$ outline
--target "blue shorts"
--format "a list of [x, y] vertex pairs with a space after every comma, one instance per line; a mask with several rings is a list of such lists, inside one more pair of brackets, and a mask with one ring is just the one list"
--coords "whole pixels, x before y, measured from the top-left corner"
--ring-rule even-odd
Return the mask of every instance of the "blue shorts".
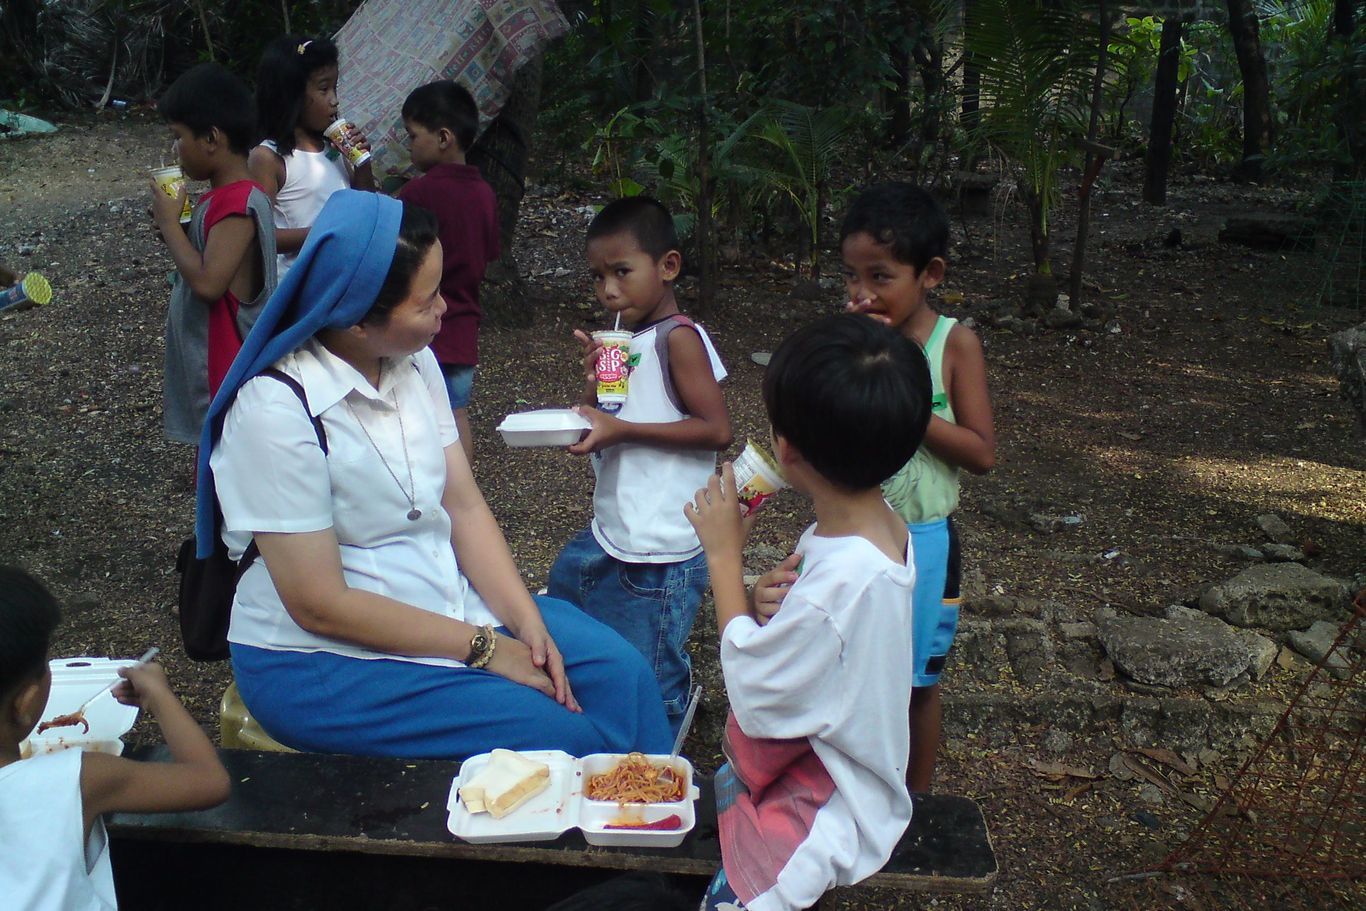
[[580, 532], [567, 544], [551, 567], [546, 594], [578, 605], [585, 613], [615, 630], [641, 653], [654, 670], [671, 726], [676, 732], [686, 708], [691, 682], [691, 663], [685, 647], [710, 578], [704, 553], [680, 562], [655, 564], [621, 562], [605, 552], [589, 528]]
[[445, 381], [451, 408], [456, 409], [467, 408], [471, 398], [473, 383], [476, 369], [474, 365], [443, 364], [440, 367]]
[[930, 687], [936, 685], [942, 672], [956, 632], [961, 601], [960, 590], [961, 560], [957, 533], [950, 517], [925, 523], [907, 524], [911, 535], [916, 576], [913, 597], [913, 687]]

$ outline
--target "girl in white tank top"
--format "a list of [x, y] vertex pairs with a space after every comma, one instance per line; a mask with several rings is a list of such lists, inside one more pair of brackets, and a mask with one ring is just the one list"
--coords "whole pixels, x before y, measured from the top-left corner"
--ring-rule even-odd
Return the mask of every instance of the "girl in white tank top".
[[[259, 121], [266, 139], [251, 152], [249, 163], [252, 174], [271, 198], [278, 249], [278, 280], [283, 280], [317, 215], [330, 196], [340, 188], [373, 189], [375, 184], [370, 161], [353, 170], [345, 157], [322, 134], [337, 118], [338, 52], [334, 43], [326, 38], [286, 35], [268, 45], [258, 69], [256, 97]], [[352, 141], [365, 142], [364, 136], [353, 130]]]

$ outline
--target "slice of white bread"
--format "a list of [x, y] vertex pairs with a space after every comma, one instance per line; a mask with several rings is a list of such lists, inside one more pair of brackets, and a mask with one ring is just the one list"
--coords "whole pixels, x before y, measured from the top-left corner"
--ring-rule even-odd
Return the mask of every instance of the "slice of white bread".
[[460, 789], [460, 798], [470, 813], [488, 812], [496, 819], [502, 818], [549, 786], [549, 766], [510, 750], [496, 749], [491, 752], [490, 761]]

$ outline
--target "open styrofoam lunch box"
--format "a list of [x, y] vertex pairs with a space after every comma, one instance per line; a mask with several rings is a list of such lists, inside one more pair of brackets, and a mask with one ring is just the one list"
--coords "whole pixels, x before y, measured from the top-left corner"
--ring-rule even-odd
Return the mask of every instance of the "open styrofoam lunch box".
[[[82, 713], [90, 728], [85, 732], [80, 725], [50, 728], [39, 735], [36, 728], [20, 745], [20, 755], [24, 757], [75, 748], [121, 756], [124, 746], [121, 737], [133, 726], [139, 711], [137, 707], [120, 703], [108, 692], [104, 692], [87, 705]], [[49, 662], [52, 678], [51, 692], [39, 720], [43, 722], [74, 711], [88, 699], [118, 679], [118, 668], [136, 666], [137, 660], [88, 657], [55, 658]]]
[[533, 410], [509, 415], [496, 427], [507, 445], [513, 447], [567, 446], [578, 442], [592, 425], [588, 419], [567, 408]]
[[[684, 800], [664, 803], [628, 804], [587, 799], [583, 793], [588, 778], [611, 770], [627, 754], [593, 754], [579, 759], [561, 751], [524, 751], [521, 755], [549, 765], [550, 786], [499, 820], [488, 813], [469, 813], [457, 795], [463, 783], [471, 780], [490, 760], [490, 754], [481, 754], [464, 761], [448, 795], [448, 828], [453, 835], [472, 843], [551, 841], [571, 828], [579, 828], [588, 844], [600, 846], [676, 847], [695, 825], [695, 806], [699, 793], [693, 781], [693, 767], [681, 756], [674, 760], [676, 773], [684, 775]], [[661, 830], [607, 828], [613, 824], [655, 823], [671, 815], [679, 816], [681, 823], [677, 829]], [[647, 754], [646, 758], [661, 766], [668, 761], [667, 754]]]

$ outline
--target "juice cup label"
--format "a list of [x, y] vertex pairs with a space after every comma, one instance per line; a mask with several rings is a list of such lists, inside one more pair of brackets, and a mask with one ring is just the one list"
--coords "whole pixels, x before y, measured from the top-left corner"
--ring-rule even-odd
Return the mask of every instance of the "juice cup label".
[[738, 498], [743, 515], [748, 515], [758, 509], [764, 502], [778, 491], [788, 486], [776, 463], [762, 447], [752, 441], [748, 441], [745, 449], [732, 464]]
[[335, 145], [348, 159], [354, 167], [358, 167], [370, 160], [371, 156], [370, 150], [357, 146], [348, 140], [347, 129], [355, 129], [354, 124], [344, 118], [339, 118], [330, 125], [324, 132], [324, 136]]
[[[184, 174], [178, 166], [171, 166], [152, 170], [152, 175], [163, 192], [172, 199], [178, 196], [185, 183]], [[181, 224], [187, 224], [192, 218], [192, 206], [187, 193], [179, 220]]]
[[592, 334], [593, 338], [601, 343], [595, 364], [597, 380], [597, 397], [599, 409], [610, 413], [619, 411], [626, 401], [629, 389], [629, 372], [633, 365], [630, 348], [632, 333], [612, 330]]

